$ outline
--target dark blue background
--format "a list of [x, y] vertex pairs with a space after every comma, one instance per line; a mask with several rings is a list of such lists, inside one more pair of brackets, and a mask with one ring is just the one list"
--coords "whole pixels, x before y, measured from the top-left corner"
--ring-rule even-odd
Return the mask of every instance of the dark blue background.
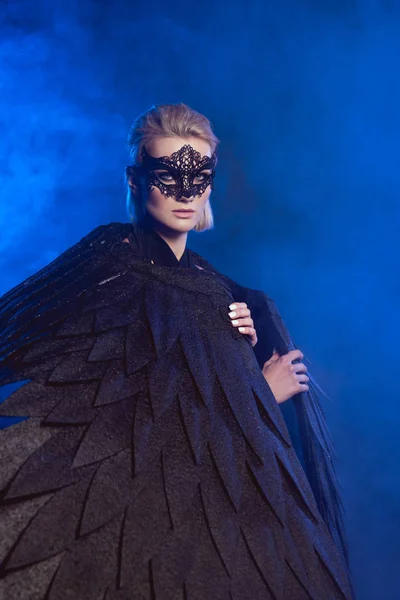
[[4, 292], [41, 267], [100, 223], [125, 220], [123, 175], [128, 159], [124, 143], [132, 118], [154, 103], [184, 101], [210, 118], [222, 142], [216, 188], [212, 198], [217, 227], [211, 232], [190, 235], [189, 245], [241, 284], [264, 289], [276, 301], [297, 344], [312, 362], [314, 373], [334, 401], [325, 407], [337, 447], [354, 577], [359, 600], [398, 600], [400, 552], [399, 338], [400, 48], [400, 3], [395, 0], [318, 0], [158, 2], [67, 0], [18, 1], [0, 4], [0, 205], [0, 292]]

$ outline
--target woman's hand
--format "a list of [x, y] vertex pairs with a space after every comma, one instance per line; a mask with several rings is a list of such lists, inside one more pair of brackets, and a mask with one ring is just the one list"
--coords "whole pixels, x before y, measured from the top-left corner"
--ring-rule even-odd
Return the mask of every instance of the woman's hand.
[[252, 347], [254, 347], [258, 340], [254, 324], [250, 311], [247, 307], [246, 303], [239, 302], [235, 302], [229, 306], [231, 312], [228, 313], [230, 318], [232, 319], [232, 325], [238, 328], [239, 332], [250, 337]]
[[305, 373], [308, 369], [302, 362], [293, 364], [292, 361], [299, 359], [303, 359], [304, 355], [299, 349], [293, 350], [281, 356], [274, 350], [272, 357], [263, 364], [262, 372], [274, 395], [278, 403], [283, 403], [297, 393], [310, 390], [308, 384], [309, 378]]

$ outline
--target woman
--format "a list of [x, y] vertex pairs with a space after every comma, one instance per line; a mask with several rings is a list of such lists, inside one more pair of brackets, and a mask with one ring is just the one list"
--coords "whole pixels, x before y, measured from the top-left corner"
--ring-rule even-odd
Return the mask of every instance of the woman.
[[[2, 454], [9, 453], [2, 470], [2, 590], [6, 598], [71, 599], [238, 599], [327, 600], [353, 598], [343, 553], [340, 510], [324, 423], [313, 385], [272, 301], [264, 293], [242, 287], [222, 274], [186, 246], [188, 232], [209, 229], [213, 223], [210, 200], [218, 142], [207, 119], [183, 104], [154, 107], [136, 119], [128, 139], [133, 165], [127, 168], [128, 207], [135, 224], [115, 224], [99, 227], [54, 262], [3, 297], [1, 304], [2, 334], [1, 355], [2, 415], [15, 418], [2, 434]], [[290, 436], [278, 405], [284, 402]]]

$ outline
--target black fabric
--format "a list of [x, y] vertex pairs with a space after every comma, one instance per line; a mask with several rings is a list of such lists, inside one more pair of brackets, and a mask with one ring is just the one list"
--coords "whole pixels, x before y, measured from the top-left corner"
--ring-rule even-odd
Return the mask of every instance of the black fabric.
[[[96, 230], [40, 272], [4, 296], [0, 302], [1, 338], [0, 351], [1, 415], [26, 419], [1, 431], [0, 506], [1, 552], [0, 591], [6, 599], [29, 598], [52, 600], [227, 599], [331, 600], [353, 598], [345, 561], [323, 519], [306, 476], [300, 464], [280, 410], [262, 374], [251, 343], [231, 325], [227, 308], [234, 299], [232, 284], [198, 255], [188, 250], [194, 267], [156, 265], [135, 254], [131, 225], [113, 224]], [[264, 305], [272, 325], [271, 333], [278, 348], [291, 342], [269, 304]], [[247, 295], [254, 299], [258, 292], [250, 290]]]
[[151, 262], [154, 264], [170, 267], [176, 266], [189, 268], [194, 266], [192, 256], [187, 247], [179, 261], [166, 241], [161, 236], [148, 226], [132, 226], [127, 237], [131, 245], [132, 252], [138, 257]]

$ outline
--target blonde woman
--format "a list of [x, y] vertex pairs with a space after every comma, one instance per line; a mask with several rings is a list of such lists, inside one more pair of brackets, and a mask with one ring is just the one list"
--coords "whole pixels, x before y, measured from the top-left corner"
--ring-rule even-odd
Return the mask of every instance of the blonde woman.
[[[148, 599], [327, 600], [353, 598], [346, 564], [338, 497], [324, 422], [313, 382], [271, 299], [265, 293], [239, 286], [186, 246], [189, 231], [203, 231], [214, 226], [210, 198], [216, 167], [218, 141], [207, 118], [183, 104], [154, 106], [136, 119], [128, 136], [132, 164], [126, 171], [130, 223], [101, 226], [38, 273], [7, 294], [1, 299], [1, 415], [11, 418], [1, 436], [1, 454], [7, 457], [2, 470], [1, 527], [3, 533], [0, 589], [7, 599], [130, 600]], [[280, 409], [283, 403], [292, 416], [290, 434]]]

